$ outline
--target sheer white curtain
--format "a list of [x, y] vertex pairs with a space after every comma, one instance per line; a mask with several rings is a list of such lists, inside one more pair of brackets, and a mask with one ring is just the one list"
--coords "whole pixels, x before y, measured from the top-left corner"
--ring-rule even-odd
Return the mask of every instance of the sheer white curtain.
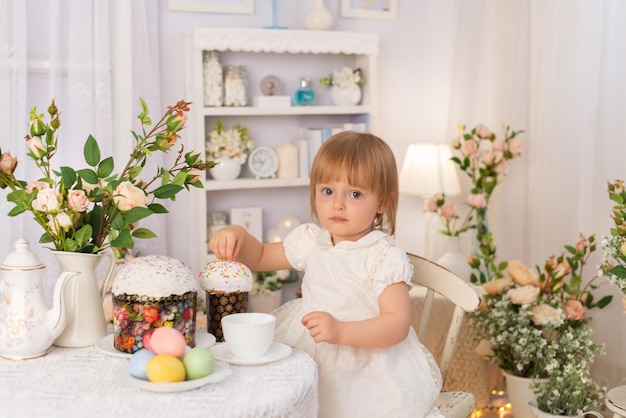
[[[450, 130], [460, 122], [470, 126], [483, 122], [496, 129], [503, 121], [515, 129], [526, 130], [522, 138], [525, 147], [521, 158], [512, 162], [508, 175], [494, 195], [490, 206], [489, 220], [501, 260], [518, 259], [532, 266], [542, 264], [549, 255], [562, 253], [564, 244], [574, 244], [581, 234], [597, 236], [598, 248], [585, 274], [587, 280], [595, 275], [601, 256], [600, 239], [609, 232], [611, 204], [606, 193], [606, 182], [626, 177], [623, 158], [626, 153], [626, 117], [626, 27], [622, 24], [626, 19], [626, 4], [617, 0], [594, 1], [577, 0], [565, 1], [522, 0], [505, 2], [485, 1], [457, 2], [454, 72], [451, 88]], [[599, 293], [615, 295], [614, 304], [601, 311], [592, 311], [596, 339], [606, 343], [607, 355], [597, 358], [593, 374], [603, 384], [613, 386], [626, 380], [626, 365], [622, 360], [621, 349], [626, 343], [626, 318], [622, 314], [621, 294], [611, 286], [603, 286]]]
[[[18, 178], [32, 180], [39, 176], [38, 168], [26, 157], [24, 137], [28, 132], [28, 112], [34, 105], [43, 114], [53, 97], [62, 113], [58, 152], [54, 159], [55, 169], [62, 165], [84, 168], [83, 144], [91, 133], [98, 141], [103, 155], [115, 155], [117, 165], [124, 165], [134, 142], [129, 130], [140, 128], [135, 116], [140, 112], [138, 96], [144, 97], [155, 116], [164, 109], [160, 101], [158, 38], [158, 2], [146, 0], [135, 1], [31, 0], [0, 0], [0, 115], [1, 149], [17, 156], [20, 162], [17, 169]], [[6, 200], [7, 190], [0, 190], [0, 254], [7, 255], [16, 239], [24, 237], [31, 243], [31, 247], [48, 267], [44, 284], [48, 298], [59, 271], [55, 261], [38, 242], [42, 230], [26, 213], [12, 219], [5, 215], [12, 207]], [[143, 253], [165, 253], [166, 232], [163, 222], [149, 220], [148, 226], [161, 238], [138, 243], [137, 249]], [[120, 32], [131, 35], [120, 40]], [[123, 23], [119, 16], [128, 16]], [[121, 90], [118, 83], [124, 83]]]

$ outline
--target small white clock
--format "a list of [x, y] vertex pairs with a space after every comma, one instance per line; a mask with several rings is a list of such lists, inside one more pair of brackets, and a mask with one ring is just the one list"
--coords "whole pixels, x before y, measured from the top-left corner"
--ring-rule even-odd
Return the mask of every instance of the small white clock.
[[272, 148], [266, 147], [257, 147], [250, 153], [248, 161], [248, 167], [252, 174], [256, 176], [256, 178], [271, 178], [275, 177], [279, 166], [279, 159], [277, 153]]

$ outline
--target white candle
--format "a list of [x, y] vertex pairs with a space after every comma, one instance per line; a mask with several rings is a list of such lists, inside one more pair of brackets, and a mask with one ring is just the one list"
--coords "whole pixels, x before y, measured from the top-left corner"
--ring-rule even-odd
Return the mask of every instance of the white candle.
[[295, 178], [299, 176], [298, 159], [298, 147], [291, 143], [287, 142], [277, 147], [276, 151], [279, 158], [279, 166], [277, 174], [277, 178]]

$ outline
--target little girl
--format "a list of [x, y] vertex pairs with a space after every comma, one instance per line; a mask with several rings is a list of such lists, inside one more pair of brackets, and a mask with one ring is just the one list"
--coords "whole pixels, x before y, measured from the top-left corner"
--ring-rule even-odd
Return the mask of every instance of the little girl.
[[305, 271], [302, 284], [302, 298], [287, 303], [273, 312], [277, 318], [276, 339], [304, 350], [317, 361], [319, 376], [319, 417], [359, 418], [442, 417], [433, 403], [441, 388], [441, 376], [433, 357], [419, 341], [410, 324], [410, 307], [409, 290], [411, 286], [412, 267], [405, 252], [393, 239], [398, 201], [398, 176], [394, 155], [386, 143], [374, 135], [354, 132], [342, 132], [328, 139], [316, 154], [312, 167], [310, 182], [312, 215], [318, 224], [303, 224], [291, 232], [282, 243], [262, 244], [240, 226], [235, 225], [219, 230], [210, 240], [210, 249], [221, 259], [235, 259], [258, 271], [293, 268]]

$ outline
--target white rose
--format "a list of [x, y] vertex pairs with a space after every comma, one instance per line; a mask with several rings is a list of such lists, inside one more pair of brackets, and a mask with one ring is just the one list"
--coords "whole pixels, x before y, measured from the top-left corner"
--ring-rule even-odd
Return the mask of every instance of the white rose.
[[59, 209], [60, 196], [58, 192], [51, 188], [47, 188], [38, 191], [36, 199], [32, 203], [32, 208], [35, 210], [45, 212], [57, 212]]
[[120, 183], [115, 190], [113, 199], [119, 210], [125, 212], [135, 207], [146, 207], [148, 202], [148, 197], [143, 190], [135, 186], [130, 181], [125, 181]]
[[540, 305], [533, 307], [531, 311], [532, 313], [532, 320], [535, 325], [540, 326], [547, 324], [550, 322], [555, 322], [559, 321], [560, 317], [559, 311], [549, 305], [545, 304], [540, 304]]
[[504, 289], [511, 286], [514, 282], [509, 278], [500, 278], [498, 279], [493, 279], [488, 282], [483, 284], [482, 286], [487, 295], [498, 295], [502, 293]]
[[83, 190], [71, 190], [68, 194], [67, 201], [68, 199], [68, 208], [77, 212], [84, 212], [89, 206], [90, 202]]
[[520, 305], [525, 304], [530, 304], [536, 301], [537, 297], [540, 292], [539, 288], [532, 285], [528, 285], [519, 287], [511, 289], [507, 293], [512, 303]]
[[48, 226], [50, 230], [53, 234], [58, 236], [61, 229], [66, 232], [68, 231], [73, 224], [71, 219], [69, 215], [65, 212], [61, 212], [54, 216], [52, 215], [48, 215]]
[[531, 284], [535, 285], [539, 283], [539, 280], [532, 270], [527, 267], [522, 263], [515, 260], [510, 262], [507, 267], [507, 271], [512, 278], [517, 283], [521, 285], [527, 285]]

